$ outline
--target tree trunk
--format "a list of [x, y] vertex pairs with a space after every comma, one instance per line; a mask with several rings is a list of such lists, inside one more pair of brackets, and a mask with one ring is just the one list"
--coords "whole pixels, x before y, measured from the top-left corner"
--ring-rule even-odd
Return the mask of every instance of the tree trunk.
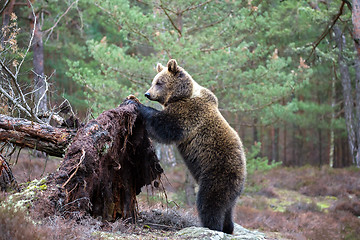
[[[288, 165], [287, 160], [287, 128], [286, 121], [283, 121], [283, 136], [284, 134], [283, 141], [283, 159], [282, 161], [285, 166], [287, 166]], [[283, 97], [282, 101], [282, 105], [285, 105], [285, 100]]]
[[347, 129], [349, 146], [350, 150], [351, 157], [353, 160], [353, 162], [360, 166], [360, 161], [355, 163], [355, 158], [357, 151], [357, 146], [356, 142], [354, 125], [353, 108], [353, 102], [351, 82], [349, 70], [342, 53], [345, 46], [346, 40], [345, 42], [345, 37], [339, 27], [336, 24], [333, 28], [336, 44], [338, 48], [338, 62], [340, 71], [341, 79], [343, 90], [344, 104], [344, 108], [346, 124]]
[[341, 137], [341, 132], [336, 132], [335, 135], [339, 137], [335, 138], [334, 151], [334, 160], [333, 167], [336, 168], [342, 168], [346, 167], [351, 166], [352, 162], [351, 157], [349, 153], [349, 149], [348, 142], [347, 138]]
[[190, 173], [188, 169], [186, 169], [185, 189], [186, 203], [190, 206], [196, 205], [195, 204], [196, 200], [195, 185], [195, 181], [191, 174]]
[[360, 0], [353, 0], [352, 3], [352, 20], [354, 28], [353, 35], [354, 42], [355, 44], [355, 48], [357, 52], [358, 57], [360, 57]]
[[319, 127], [318, 132], [318, 143], [319, 143], [317, 148], [318, 150], [318, 166], [321, 167], [323, 165], [322, 156], [323, 141], [322, 138], [322, 131]]
[[59, 157], [63, 157], [65, 153], [66, 147], [68, 147], [72, 139], [75, 135], [75, 130], [60, 128], [53, 127], [49, 125], [44, 124], [40, 124], [24, 119], [18, 118], [14, 118], [4, 115], [0, 115], [0, 141], [5, 142], [10, 142], [17, 145], [21, 147], [26, 147], [38, 150], [46, 153], [50, 155]]
[[252, 128], [253, 132], [252, 130], [253, 134], [253, 144], [257, 144], [255, 143], [259, 142], [258, 136], [258, 132], [257, 125], [258, 121], [257, 118], [254, 118], [253, 123], [253, 128], [252, 126], [253, 130]]
[[354, 124], [355, 132], [355, 136], [357, 144], [357, 152], [355, 156], [355, 161], [358, 167], [360, 167], [360, 59], [356, 57], [355, 62], [355, 73], [356, 78], [355, 89], [355, 98], [356, 100], [355, 109], [356, 115]]
[[331, 105], [332, 109], [331, 118], [330, 137], [329, 146], [329, 163], [330, 167], [334, 167], [334, 156], [335, 140], [335, 136], [333, 123], [335, 119], [335, 115], [336, 97], [336, 80], [335, 76], [332, 77], [331, 86]]
[[279, 160], [279, 128], [277, 127], [272, 127], [271, 132], [271, 140], [272, 144], [271, 149], [271, 161], [270, 163], [278, 162]]
[[355, 158], [358, 167], [360, 167], [360, 0], [353, 0], [352, 3], [353, 8], [352, 9], [352, 20], [354, 28], [353, 35], [355, 47], [355, 49], [357, 53], [357, 57], [355, 60], [356, 84], [355, 82], [356, 105], [355, 107], [356, 115], [356, 122], [354, 122], [355, 131], [355, 135], [357, 143], [357, 152]]
[[289, 162], [289, 166], [297, 166], [297, 155], [296, 157], [297, 141], [296, 135], [297, 129], [297, 127], [293, 122], [292, 127], [291, 146], [291, 158]]

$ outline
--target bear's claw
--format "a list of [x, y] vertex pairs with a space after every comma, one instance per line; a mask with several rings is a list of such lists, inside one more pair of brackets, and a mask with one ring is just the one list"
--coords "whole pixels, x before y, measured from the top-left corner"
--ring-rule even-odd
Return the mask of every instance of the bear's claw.
[[142, 103], [138, 100], [140, 99], [135, 98], [137, 97], [135, 96], [131, 94], [132, 95], [127, 96], [125, 100], [128, 100], [133, 101], [139, 104], [140, 104]]

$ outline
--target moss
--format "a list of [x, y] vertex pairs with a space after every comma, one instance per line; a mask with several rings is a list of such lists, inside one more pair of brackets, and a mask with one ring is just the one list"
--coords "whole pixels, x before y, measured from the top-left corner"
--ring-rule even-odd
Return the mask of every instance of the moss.
[[5, 205], [14, 207], [15, 211], [19, 209], [24, 210], [30, 207], [31, 207], [32, 201], [36, 199], [37, 199], [37, 195], [39, 191], [45, 191], [47, 188], [46, 181], [46, 177], [45, 177], [39, 180], [36, 179], [30, 182], [25, 183], [21, 186], [23, 190], [17, 193], [15, 193], [9, 196], [6, 200], [2, 202], [2, 205], [7, 206]]
[[333, 196], [325, 196], [326, 201], [327, 200], [336, 201], [339, 199], [337, 197]]
[[47, 190], [47, 186], [48, 185], [44, 184], [40, 186], [39, 185], [39, 189], [43, 191]]
[[315, 198], [304, 195], [299, 193], [295, 191], [274, 188], [274, 191], [278, 197], [276, 198], [268, 198], [264, 197], [260, 199], [260, 198], [251, 206], [259, 210], [270, 209], [275, 212], [281, 212], [283, 213], [287, 211], [292, 211], [295, 209], [316, 211], [323, 212], [327, 213], [332, 204], [337, 201], [337, 198], [332, 196], [320, 197]]
[[288, 201], [280, 201], [279, 199], [275, 198], [271, 198], [267, 200], [271, 209], [276, 212], [282, 212], [282, 213], [286, 211], [286, 208], [292, 204], [292, 202]]
[[320, 210], [321, 211], [327, 212], [327, 209], [332, 205], [328, 202], [317, 202], [316, 204]]

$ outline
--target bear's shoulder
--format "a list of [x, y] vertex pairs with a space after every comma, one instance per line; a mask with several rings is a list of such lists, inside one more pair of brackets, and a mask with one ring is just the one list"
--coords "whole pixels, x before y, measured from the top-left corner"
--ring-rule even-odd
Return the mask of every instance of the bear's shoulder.
[[209, 90], [209, 89], [204, 88], [202, 91], [201, 96], [201, 97], [205, 102], [215, 106], [218, 107], [218, 100], [214, 93]]
[[217, 108], [218, 104], [218, 100], [214, 93], [208, 89], [199, 85], [198, 83], [193, 80], [192, 83], [192, 93], [191, 98], [202, 103], [204, 103], [216, 106]]

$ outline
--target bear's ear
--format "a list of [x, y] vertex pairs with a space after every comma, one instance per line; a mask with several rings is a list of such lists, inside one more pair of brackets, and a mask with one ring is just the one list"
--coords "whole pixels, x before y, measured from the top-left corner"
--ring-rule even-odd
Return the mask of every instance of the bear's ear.
[[168, 71], [174, 74], [176, 74], [178, 71], [178, 67], [177, 63], [175, 59], [170, 59], [167, 64]]
[[162, 71], [164, 68], [164, 66], [160, 63], [158, 63], [156, 69], [158, 73]]

